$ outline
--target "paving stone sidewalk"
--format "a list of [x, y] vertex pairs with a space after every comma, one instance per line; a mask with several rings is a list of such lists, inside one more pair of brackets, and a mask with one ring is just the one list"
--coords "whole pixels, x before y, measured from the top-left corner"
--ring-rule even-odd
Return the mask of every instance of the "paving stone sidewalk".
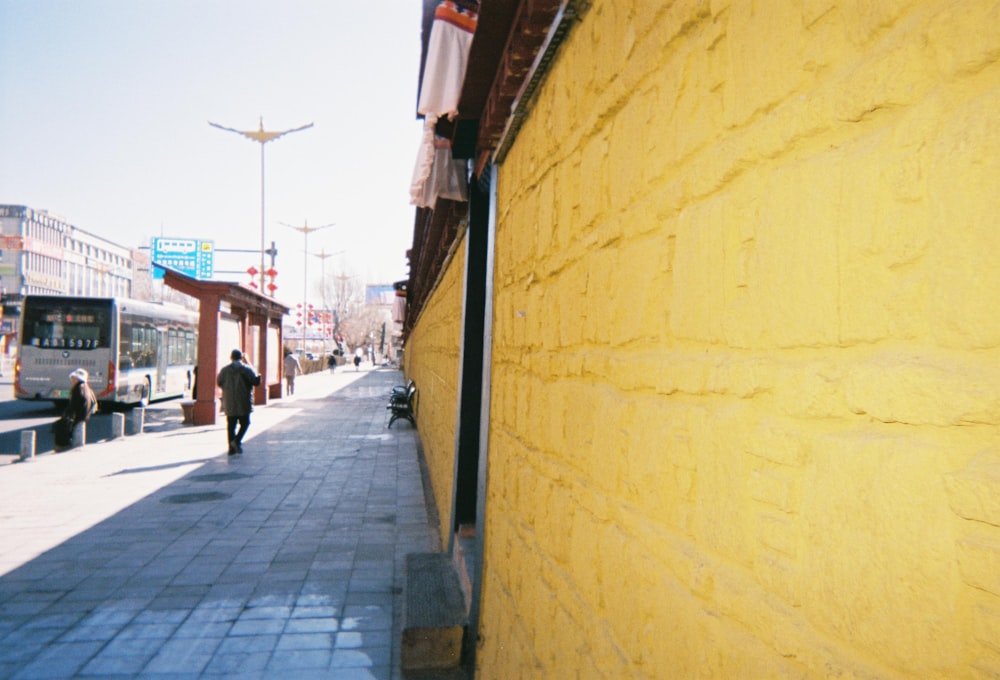
[[438, 538], [428, 519], [419, 464], [417, 433], [404, 421], [387, 430], [386, 399], [392, 385], [402, 383], [401, 372], [382, 369], [358, 373], [343, 371], [298, 377], [296, 395], [256, 409], [242, 455], [227, 457], [223, 418], [218, 424], [128, 437], [0, 468], [0, 677], [16, 679], [71, 678], [266, 678], [399, 679], [399, 621], [406, 553], [439, 550]]

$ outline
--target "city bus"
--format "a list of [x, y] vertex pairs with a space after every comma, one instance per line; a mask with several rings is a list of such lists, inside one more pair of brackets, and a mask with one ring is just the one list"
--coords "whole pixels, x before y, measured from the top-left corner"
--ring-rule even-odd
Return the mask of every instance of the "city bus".
[[147, 405], [150, 401], [182, 396], [192, 387], [196, 355], [198, 314], [178, 306], [119, 298], [28, 295], [23, 302], [14, 385], [15, 398], [26, 400], [50, 400], [59, 405], [68, 401], [70, 385], [69, 372], [79, 367], [88, 371], [90, 385], [102, 405]]

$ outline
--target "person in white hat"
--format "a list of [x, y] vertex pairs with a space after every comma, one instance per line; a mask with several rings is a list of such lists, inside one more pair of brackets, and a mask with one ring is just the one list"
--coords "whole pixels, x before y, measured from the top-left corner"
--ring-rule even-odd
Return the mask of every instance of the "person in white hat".
[[96, 396], [88, 384], [89, 374], [84, 368], [77, 368], [68, 375], [72, 383], [68, 407], [61, 418], [69, 423], [68, 431], [69, 441], [56, 441], [56, 450], [63, 450], [69, 447], [76, 429], [80, 422], [87, 422], [92, 414], [96, 411], [97, 405]]

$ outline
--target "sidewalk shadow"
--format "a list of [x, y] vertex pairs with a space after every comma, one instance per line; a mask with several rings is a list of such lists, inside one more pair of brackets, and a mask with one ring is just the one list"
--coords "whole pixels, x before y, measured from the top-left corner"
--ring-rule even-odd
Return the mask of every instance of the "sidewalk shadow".
[[[138, 475], [203, 462], [200, 467], [7, 573], [0, 580], [0, 677], [47, 672], [65, 677], [177, 673], [238, 678], [269, 673], [274, 677], [357, 671], [357, 677], [391, 680], [398, 653], [397, 612], [401, 597], [397, 577], [401, 553], [432, 550], [438, 534], [427, 520], [417, 461], [415, 432], [389, 432], [399, 443], [391, 448], [381, 437], [360, 440], [355, 435], [384, 431], [383, 413], [362, 400], [389, 392], [385, 378], [373, 376], [370, 386], [367, 378], [274, 425], [262, 434], [271, 443], [302, 437], [320, 445], [290, 444], [283, 450], [259, 449], [237, 457], [222, 456], [124, 469], [106, 477]], [[317, 418], [327, 408], [337, 417]]]

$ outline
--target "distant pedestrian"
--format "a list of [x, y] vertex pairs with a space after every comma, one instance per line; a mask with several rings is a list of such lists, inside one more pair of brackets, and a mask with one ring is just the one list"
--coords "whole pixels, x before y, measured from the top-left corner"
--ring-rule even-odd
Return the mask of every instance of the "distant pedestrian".
[[222, 407], [227, 419], [228, 451], [230, 455], [242, 452], [242, 440], [249, 426], [253, 400], [252, 395], [252, 388], [261, 384], [261, 376], [247, 363], [239, 348], [231, 351], [231, 363], [222, 368], [217, 377], [217, 384], [222, 390]]
[[89, 421], [90, 416], [97, 410], [97, 401], [96, 396], [88, 384], [89, 374], [84, 368], [77, 368], [69, 374], [71, 386], [68, 406], [54, 427], [55, 441], [55, 451], [61, 451], [70, 448], [79, 423]]
[[283, 363], [286, 386], [286, 396], [294, 395], [294, 390], [295, 376], [302, 373], [301, 365], [297, 357], [290, 351], [286, 351]]
[[329, 371], [332, 375], [335, 371], [336, 363], [336, 356], [332, 353], [327, 356], [327, 362]]
[[359, 368], [362, 361], [360, 354], [356, 354], [354, 358], [353, 362], [356, 368], [356, 371], [359, 371]]

